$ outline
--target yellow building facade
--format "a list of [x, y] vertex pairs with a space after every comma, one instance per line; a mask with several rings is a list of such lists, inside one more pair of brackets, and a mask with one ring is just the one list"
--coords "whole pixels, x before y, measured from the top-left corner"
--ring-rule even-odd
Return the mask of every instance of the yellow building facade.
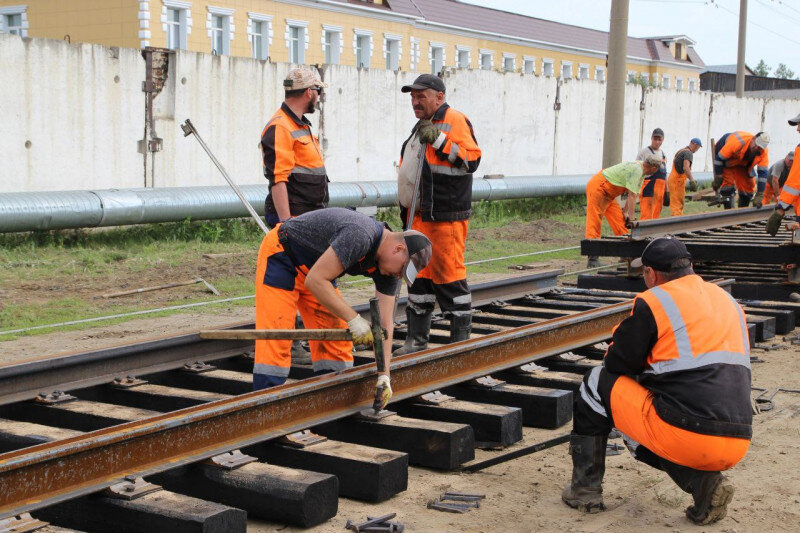
[[[154, 47], [178, 49], [309, 65], [330, 63], [372, 68], [384, 68], [437, 73], [446, 68], [464, 68], [509, 71], [530, 75], [605, 80], [606, 56], [605, 51], [567, 42], [553, 43], [529, 37], [458, 26], [454, 19], [452, 25], [428, 20], [422, 15], [426, 0], [415, 0], [423, 9], [415, 14], [393, 8], [391, 0], [356, 1], [322, 0], [31, 0], [0, 0], [0, 31], [27, 37], [38, 37], [134, 48]], [[693, 51], [694, 42], [684, 35], [647, 39], [647, 46], [638, 46], [643, 39], [629, 39], [628, 75], [630, 81], [646, 79], [651, 85], [678, 90], [698, 90], [702, 63]], [[565, 31], [600, 32], [563, 25]], [[518, 17], [552, 25], [559, 24], [518, 15]], [[500, 12], [486, 8], [469, 7], [484, 10], [488, 16]]]

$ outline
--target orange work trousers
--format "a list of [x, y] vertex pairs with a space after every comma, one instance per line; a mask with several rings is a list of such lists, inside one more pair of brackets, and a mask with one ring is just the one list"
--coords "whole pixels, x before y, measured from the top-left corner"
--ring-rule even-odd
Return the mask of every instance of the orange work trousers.
[[666, 188], [666, 179], [645, 179], [643, 183], [639, 198], [640, 204], [640, 219], [644, 220], [660, 218], [660, 214], [663, 207], [664, 195]]
[[687, 178], [685, 174], [679, 174], [673, 169], [669, 176], [667, 185], [670, 197], [670, 212], [672, 216], [682, 216], [684, 209], [686, 189], [686, 184]]
[[440, 285], [466, 279], [467, 272], [464, 263], [465, 246], [469, 222], [468, 220], [456, 221], [424, 221], [420, 215], [416, 214], [413, 220], [411, 229], [419, 231], [429, 238], [432, 244], [432, 253], [431, 258], [427, 266], [419, 272], [417, 278], [430, 279], [435, 284]]
[[[293, 329], [298, 309], [307, 329], [329, 328], [346, 329], [347, 323], [334, 315], [318, 301], [304, 285], [307, 270], [296, 268], [278, 240], [278, 226], [270, 231], [263, 239], [259, 250], [255, 283], [256, 290], [255, 303], [255, 329]], [[269, 379], [270, 384], [282, 383], [289, 374], [291, 359], [291, 340], [256, 340], [255, 345], [255, 356], [254, 373], [280, 379]], [[309, 341], [312, 362], [314, 371], [333, 370], [338, 372], [353, 365], [352, 341]]]
[[727, 167], [723, 168], [723, 180], [722, 187], [731, 186], [735, 186], [738, 191], [746, 193], [754, 193], [756, 189], [756, 178], [749, 176], [747, 168], [743, 166], [737, 166], [735, 167]]
[[765, 186], [763, 198], [763, 205], [771, 204], [776, 200], [777, 196], [773, 190], [771, 182], [771, 176]]
[[730, 469], [743, 458], [751, 443], [748, 439], [700, 434], [685, 430], [668, 424], [659, 417], [653, 405], [653, 393], [629, 377], [621, 376], [615, 382], [610, 394], [611, 412], [616, 429], [661, 457], [677, 464], [704, 471], [720, 471]]
[[586, 188], [587, 206], [587, 211], [585, 235], [586, 239], [596, 239], [601, 237], [602, 216], [605, 216], [615, 235], [625, 235], [628, 231], [625, 225], [624, 214], [616, 199], [628, 189], [611, 184], [600, 172], [594, 175], [589, 181]]

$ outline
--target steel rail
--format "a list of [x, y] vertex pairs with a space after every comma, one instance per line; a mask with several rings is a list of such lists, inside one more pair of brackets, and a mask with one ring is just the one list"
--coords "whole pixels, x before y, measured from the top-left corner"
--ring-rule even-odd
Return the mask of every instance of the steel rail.
[[634, 226], [630, 231], [629, 237], [634, 240], [638, 240], [670, 234], [675, 235], [689, 232], [761, 221], [767, 219], [773, 210], [766, 208], [760, 208], [749, 207], [698, 214], [680, 216], [634, 222]]
[[[253, 341], [216, 341], [200, 339], [199, 332], [191, 332], [129, 345], [90, 352], [38, 357], [21, 362], [0, 366], [0, 405], [34, 398], [41, 392], [48, 393], [55, 390], [68, 391], [111, 382], [117, 377], [148, 374], [182, 367], [185, 363], [200, 362], [238, 355], [252, 349]], [[555, 288], [563, 269], [554, 269], [528, 275], [476, 284], [472, 287], [473, 303], [475, 307], [501, 299], [511, 299], [530, 294], [536, 294]], [[231, 324], [227, 329], [253, 329], [254, 323]], [[401, 298], [398, 307], [398, 316], [405, 316], [406, 298]], [[368, 319], [368, 304], [354, 307], [357, 311]]]
[[[186, 409], [0, 455], [0, 518], [15, 515], [103, 489], [129, 474], [149, 475], [207, 458], [228, 451], [354, 414], [371, 406], [374, 398], [375, 363], [352, 368], [339, 374], [323, 376]], [[609, 339], [613, 326], [629, 314], [633, 302], [626, 302], [513, 329], [396, 358], [391, 366], [395, 402], [505, 369]]]

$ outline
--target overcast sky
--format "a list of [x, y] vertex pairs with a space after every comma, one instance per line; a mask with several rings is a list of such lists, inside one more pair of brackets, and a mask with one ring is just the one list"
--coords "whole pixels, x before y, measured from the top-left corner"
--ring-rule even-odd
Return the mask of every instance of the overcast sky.
[[[630, 0], [628, 34], [635, 37], [684, 34], [697, 42], [696, 49], [706, 64], [736, 64], [737, 54], [739, 0]], [[773, 69], [783, 62], [800, 77], [800, 0], [748, 0], [748, 16], [746, 62], [752, 69], [762, 57]], [[465, 2], [565, 23], [608, 31], [611, 0], [460, 0]]]

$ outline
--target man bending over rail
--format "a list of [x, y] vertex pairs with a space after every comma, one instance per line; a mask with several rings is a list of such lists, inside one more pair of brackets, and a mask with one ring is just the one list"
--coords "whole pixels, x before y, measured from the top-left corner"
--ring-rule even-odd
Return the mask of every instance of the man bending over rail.
[[620, 431], [627, 446], [636, 459], [666, 472], [681, 489], [693, 496], [694, 504], [686, 509], [687, 518], [698, 524], [714, 523], [724, 517], [733, 493], [733, 486], [720, 471], [730, 469], [743, 458], [750, 444], [752, 415], [750, 400], [751, 377], [748, 334], [743, 311], [729, 293], [694, 274], [690, 255], [682, 242], [669, 236], [651, 242], [632, 266], [642, 266], [645, 283], [649, 289], [636, 297], [631, 315], [617, 326], [602, 365], [587, 372], [575, 400], [573, 429], [570, 439], [573, 472], [571, 484], [563, 490], [562, 499], [569, 506], [587, 512], [605, 510], [602, 489], [608, 433], [614, 426]]
[[[295, 314], [299, 310], [305, 325], [310, 329], [349, 328], [355, 344], [372, 344], [373, 340], [369, 323], [347, 304], [336, 287], [336, 279], [345, 274], [369, 276], [374, 281], [384, 329], [388, 332], [388, 341], [383, 343], [386, 372], [378, 377], [378, 386], [385, 386], [384, 406], [391, 396], [388, 360], [391, 354], [394, 302], [397, 285], [402, 276], [410, 286], [418, 273], [428, 264], [432, 251], [430, 240], [418, 231], [392, 232], [384, 225], [360, 213], [341, 208], [331, 208], [306, 213], [279, 224], [265, 236], [259, 249], [256, 276], [256, 329], [292, 329], [295, 323]], [[253, 386], [256, 390], [283, 384], [289, 376], [291, 340], [256, 340]], [[352, 341], [309, 341], [314, 373], [345, 370], [353, 365]]]

